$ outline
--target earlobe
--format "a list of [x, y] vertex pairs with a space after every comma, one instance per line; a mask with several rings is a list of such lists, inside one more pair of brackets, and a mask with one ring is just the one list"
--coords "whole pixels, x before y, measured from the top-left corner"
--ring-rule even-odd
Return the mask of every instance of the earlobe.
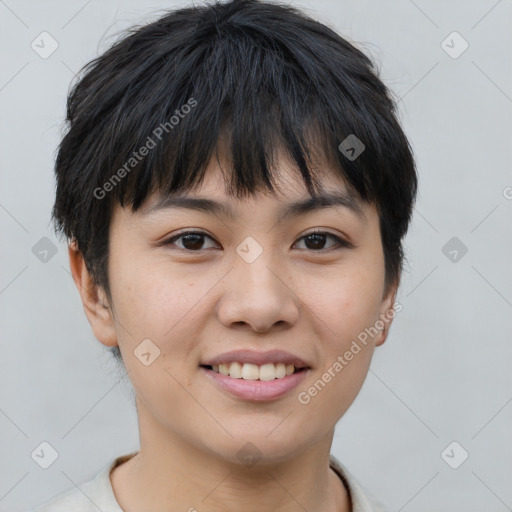
[[380, 332], [377, 337], [377, 342], [376, 340], [375, 346], [381, 346], [386, 340], [389, 333], [390, 328], [395, 315], [395, 309], [394, 309], [398, 286], [398, 284], [391, 288], [384, 298], [381, 307], [380, 316], [381, 324], [379, 321], [379, 326], [381, 326]]
[[389, 329], [389, 324], [386, 324], [381, 330], [380, 334], [378, 335], [378, 339], [375, 345], [377, 347], [382, 345], [386, 341]]
[[78, 250], [75, 239], [69, 243], [68, 252], [70, 263], [70, 268], [72, 276], [81, 298], [85, 313], [92, 328], [96, 339], [106, 346], [117, 346], [117, 337], [115, 329], [115, 322], [103, 288], [97, 285], [89, 272], [87, 268], [82, 253]]

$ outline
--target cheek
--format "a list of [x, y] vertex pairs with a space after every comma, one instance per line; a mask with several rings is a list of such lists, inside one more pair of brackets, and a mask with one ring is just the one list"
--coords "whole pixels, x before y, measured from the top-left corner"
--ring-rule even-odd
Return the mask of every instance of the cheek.
[[[169, 419], [174, 417], [176, 410], [180, 410], [181, 418], [179, 424], [196, 421], [201, 411], [194, 404], [187, 389], [191, 386], [193, 373], [197, 365], [193, 354], [199, 338], [196, 334], [201, 331], [201, 299], [212, 285], [208, 279], [200, 284], [184, 273], [172, 272], [157, 264], [143, 270], [124, 262], [113, 271], [112, 281], [116, 286], [112, 290], [118, 321], [118, 339], [126, 369], [137, 395], [153, 417], [170, 427]], [[149, 353], [150, 364], [144, 364], [143, 353]]]
[[365, 268], [364, 260], [361, 265], [347, 267], [322, 279], [321, 281], [311, 282], [306, 287], [309, 293], [303, 293], [304, 301], [312, 311], [317, 319], [315, 323], [322, 332], [318, 333], [319, 339], [326, 340], [326, 352], [332, 355], [333, 350], [338, 352], [351, 344], [351, 340], [356, 339], [359, 334], [374, 324], [379, 318], [383, 285], [383, 276], [370, 265]]
[[166, 335], [170, 336], [175, 329], [187, 315], [200, 301], [202, 290], [207, 284], [199, 285], [193, 277], [189, 277], [186, 273], [173, 271], [171, 267], [158, 264], [148, 264], [144, 267], [140, 267], [133, 261], [125, 261], [115, 269], [112, 281], [116, 287], [112, 290], [120, 321], [124, 321], [129, 331], [147, 337], [162, 340]]
[[162, 263], [157, 261], [148, 265], [146, 270], [135, 270], [119, 265], [116, 270], [117, 276], [111, 281], [116, 283], [116, 289], [112, 290], [119, 326], [117, 330], [119, 344], [124, 357], [134, 360], [133, 368], [138, 374], [141, 364], [133, 355], [143, 340], [149, 339], [159, 349], [159, 356], [152, 365], [164, 373], [163, 380], [168, 381], [171, 374], [175, 375], [185, 386], [189, 385], [190, 376], [195, 370], [199, 359], [198, 348], [201, 338], [201, 334], [207, 331], [207, 323], [212, 306], [208, 293], [219, 281], [218, 272], [202, 273], [200, 280], [197, 274], [182, 268], [178, 270], [167, 262]]
[[309, 383], [310, 387], [300, 389], [299, 402], [309, 420], [320, 425], [334, 425], [347, 410], [356, 398], [367, 376], [374, 350], [374, 342], [369, 332], [377, 333], [371, 329], [378, 317], [382, 288], [382, 283], [375, 275], [354, 271], [347, 277], [325, 282], [321, 293], [317, 293], [308, 303], [314, 314], [315, 336], [322, 341], [321, 366], [317, 368], [315, 378]]

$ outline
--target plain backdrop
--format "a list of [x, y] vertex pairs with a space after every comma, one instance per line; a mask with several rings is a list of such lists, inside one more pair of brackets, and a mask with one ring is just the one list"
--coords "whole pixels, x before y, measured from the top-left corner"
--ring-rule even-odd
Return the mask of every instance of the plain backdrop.
[[[497, 512], [512, 510], [512, 340], [512, 173], [510, 164], [512, 103], [512, 1], [312, 0], [290, 2], [337, 30], [374, 59], [384, 81], [400, 99], [400, 120], [416, 154], [421, 189], [406, 243], [407, 264], [398, 298], [404, 309], [396, 317], [386, 344], [376, 350], [370, 371], [358, 399], [337, 425], [332, 453], [392, 511], [441, 512]], [[112, 44], [118, 30], [152, 19], [163, 9], [188, 4], [174, 1], [96, 0], [43, 1], [0, 0], [0, 227], [1, 231], [0, 302], [2, 348], [0, 360], [0, 511], [24, 511], [88, 479], [113, 458], [138, 448], [137, 421], [130, 384], [120, 375], [104, 347], [94, 338], [69, 271], [65, 244], [56, 238], [49, 220], [54, 197], [53, 162], [62, 131], [67, 90], [77, 70]], [[31, 456], [45, 441], [55, 449], [59, 457], [47, 470], [40, 467]], [[59, 47], [45, 59], [30, 46], [39, 37], [46, 37], [48, 52], [54, 39]]]

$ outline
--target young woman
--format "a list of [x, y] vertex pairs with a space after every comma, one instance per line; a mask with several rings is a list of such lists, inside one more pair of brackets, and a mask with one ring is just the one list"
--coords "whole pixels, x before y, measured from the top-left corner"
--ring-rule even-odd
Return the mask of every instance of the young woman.
[[354, 401], [367, 375], [374, 349], [385, 341], [393, 318], [403, 259], [402, 240], [408, 229], [418, 181], [411, 148], [396, 118], [396, 105], [366, 56], [334, 31], [289, 6], [255, 0], [236, 0], [173, 10], [150, 24], [132, 30], [88, 66], [68, 97], [68, 130], [61, 143], [56, 162], [57, 190], [53, 214], [57, 230], [69, 240], [70, 267], [94, 335], [125, 367], [134, 388], [139, 424], [140, 450], [117, 457], [92, 480], [47, 502], [39, 511], [165, 512], [274, 511], [370, 512], [380, 510], [379, 505], [330, 452], [335, 425]]

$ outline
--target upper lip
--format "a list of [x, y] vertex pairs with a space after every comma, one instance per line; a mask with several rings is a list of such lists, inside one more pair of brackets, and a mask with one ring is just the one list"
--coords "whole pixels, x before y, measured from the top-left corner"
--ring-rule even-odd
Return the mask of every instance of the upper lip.
[[291, 364], [298, 368], [309, 368], [309, 365], [299, 357], [291, 353], [280, 350], [273, 350], [262, 352], [247, 350], [233, 350], [235, 351], [226, 352], [201, 363], [201, 365], [216, 365], [229, 363], [233, 362], [248, 363], [259, 365], [270, 363], [276, 363]]

